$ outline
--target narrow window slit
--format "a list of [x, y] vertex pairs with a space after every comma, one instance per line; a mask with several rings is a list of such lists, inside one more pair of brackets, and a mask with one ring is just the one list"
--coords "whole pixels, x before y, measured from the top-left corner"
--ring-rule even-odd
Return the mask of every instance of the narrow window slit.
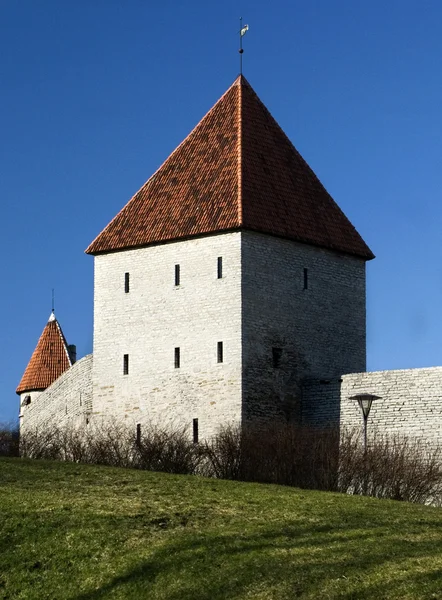
[[199, 440], [199, 433], [198, 418], [194, 418], [196, 419], [193, 419], [193, 443], [198, 444]]
[[177, 264], [175, 266], [175, 286], [179, 286], [180, 284], [180, 266], [181, 265]]
[[124, 375], [128, 375], [129, 371], [129, 356], [128, 354], [124, 354], [123, 361], [123, 373]]
[[124, 281], [124, 285], [125, 293], [129, 293], [130, 289], [130, 276], [129, 272], [126, 272], [125, 275]]
[[308, 269], [306, 268], [304, 268], [304, 278], [303, 289], [306, 290], [308, 289]]
[[274, 369], [280, 368], [280, 364], [282, 355], [282, 350], [283, 349], [274, 347], [272, 348], [272, 352], [273, 368], [276, 368]]
[[217, 362], [219, 363], [223, 363], [223, 343], [222, 341], [217, 343]]
[[176, 347], [174, 353], [174, 360], [175, 368], [180, 368], [180, 348], [178, 347]]
[[219, 279], [223, 277], [223, 261], [222, 257], [218, 257], [217, 262], [217, 278]]

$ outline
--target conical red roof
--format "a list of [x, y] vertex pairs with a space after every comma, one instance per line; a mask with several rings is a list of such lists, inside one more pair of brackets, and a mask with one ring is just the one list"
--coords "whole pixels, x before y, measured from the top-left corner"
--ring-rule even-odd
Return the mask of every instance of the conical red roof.
[[59, 324], [52, 313], [42, 333], [18, 387], [15, 393], [20, 394], [27, 391], [32, 391], [43, 390], [50, 386], [58, 377], [72, 365], [67, 346], [66, 340]]
[[198, 235], [238, 229], [247, 229], [270, 234], [358, 256], [368, 260], [374, 257], [371, 251], [276, 122], [244, 77], [240, 76], [187, 137], [85, 251], [92, 254], [114, 251]]

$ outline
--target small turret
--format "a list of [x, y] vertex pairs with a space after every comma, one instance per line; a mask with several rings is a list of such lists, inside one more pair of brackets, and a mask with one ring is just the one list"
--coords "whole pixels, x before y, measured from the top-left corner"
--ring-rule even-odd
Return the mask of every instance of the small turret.
[[20, 397], [20, 416], [23, 416], [23, 412], [38, 396], [42, 392], [52, 384], [64, 372], [74, 364], [73, 356], [76, 355], [75, 346], [69, 348], [61, 328], [53, 312], [52, 312], [44, 329], [18, 386], [16, 392]]

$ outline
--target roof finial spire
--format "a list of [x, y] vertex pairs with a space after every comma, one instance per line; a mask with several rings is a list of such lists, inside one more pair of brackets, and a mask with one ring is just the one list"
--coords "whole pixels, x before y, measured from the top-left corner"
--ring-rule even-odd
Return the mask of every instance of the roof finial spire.
[[240, 56], [240, 75], [242, 75], [242, 57], [243, 53], [242, 42], [242, 38], [245, 34], [248, 31], [249, 27], [247, 24], [243, 26], [242, 23], [242, 17], [240, 17], [240, 28], [239, 32], [240, 44], [239, 52]]
[[49, 320], [49, 321], [53, 321], [55, 318], [55, 297], [54, 288], [52, 288], [52, 303], [51, 314]]

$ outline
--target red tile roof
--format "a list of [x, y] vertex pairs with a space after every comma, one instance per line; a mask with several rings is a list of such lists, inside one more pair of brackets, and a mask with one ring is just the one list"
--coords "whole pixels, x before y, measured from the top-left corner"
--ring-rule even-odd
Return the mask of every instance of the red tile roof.
[[67, 346], [66, 340], [58, 322], [52, 314], [42, 333], [18, 387], [15, 393], [20, 394], [27, 391], [32, 391], [43, 390], [50, 386], [58, 377], [72, 365]]
[[90, 245], [85, 252], [92, 254], [114, 251], [193, 236], [243, 228], [271, 234], [354, 255], [368, 260], [375, 257], [371, 251], [276, 122], [244, 77], [240, 76], [188, 136]]

